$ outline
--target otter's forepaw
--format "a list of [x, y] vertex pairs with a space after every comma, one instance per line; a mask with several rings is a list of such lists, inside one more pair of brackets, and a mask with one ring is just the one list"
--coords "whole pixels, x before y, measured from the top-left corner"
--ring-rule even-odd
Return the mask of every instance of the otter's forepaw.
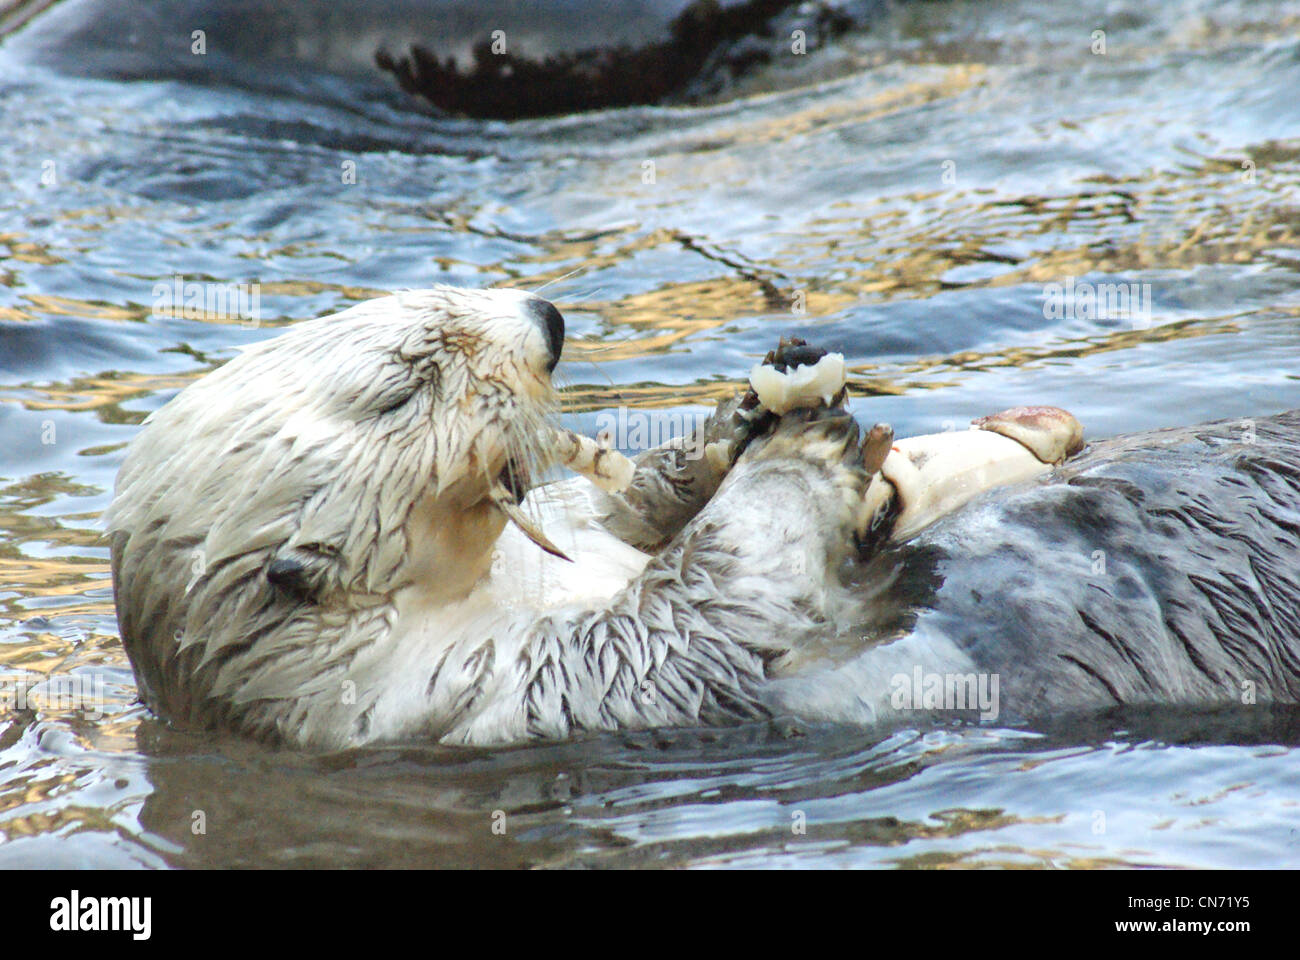
[[718, 479], [725, 475], [759, 432], [760, 428], [753, 418], [745, 416], [743, 410], [744, 394], [737, 394], [720, 402], [702, 427], [699, 441], [704, 460]]
[[815, 567], [824, 573], [845, 558], [863, 550], [865, 541], [878, 526], [886, 537], [892, 521], [893, 496], [872, 499], [872, 490], [892, 489], [879, 473], [893, 440], [892, 429], [882, 423], [864, 435], [857, 423], [843, 410], [823, 408], [794, 410], [779, 419], [768, 434], [754, 441], [736, 465], [716, 497], [711, 517], [726, 516], [729, 526], [744, 530], [747, 541], [764, 544], [775, 553], [794, 543], [803, 544], [797, 555], [807, 571], [813, 571], [812, 557], [820, 557]]
[[847, 466], [853, 465], [859, 458], [859, 426], [843, 408], [820, 407], [815, 409], [805, 408], [794, 410], [779, 418], [772, 426], [769, 433], [752, 443], [750, 455], [753, 459], [791, 458], [829, 463], [840, 462]]
[[834, 503], [844, 533], [861, 554], [889, 538], [900, 510], [894, 486], [885, 476], [882, 468], [893, 447], [895, 434], [890, 424], [878, 423], [864, 434], [846, 411], [838, 408], [799, 409], [780, 418], [769, 436], [755, 443], [747, 457], [758, 463], [781, 460], [814, 465], [827, 487], [815, 512], [821, 516]]
[[837, 496], [832, 497], [843, 509], [842, 520], [856, 535], [870, 523], [871, 517], [865, 513], [866, 496], [892, 441], [892, 430], [880, 424], [863, 439], [858, 423], [843, 409], [822, 407], [815, 409], [798, 409], [781, 417], [769, 435], [755, 442], [747, 456], [757, 464], [772, 461], [790, 461], [814, 466], [822, 480]]

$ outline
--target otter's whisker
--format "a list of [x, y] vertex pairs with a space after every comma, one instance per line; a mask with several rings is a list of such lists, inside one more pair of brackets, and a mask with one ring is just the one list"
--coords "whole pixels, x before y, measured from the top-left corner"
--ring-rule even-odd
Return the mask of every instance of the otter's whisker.
[[609, 289], [609, 285], [605, 284], [591, 288], [583, 292], [572, 292], [559, 297], [552, 298], [552, 302], [572, 305], [576, 302], [584, 302], [590, 300]]
[[626, 339], [616, 341], [585, 350], [584, 353], [589, 356], [594, 355], [598, 355], [625, 347], [631, 341]]
[[577, 268], [561, 276], [551, 279], [541, 285], [530, 292], [535, 295], [552, 284], [564, 281], [580, 273], [585, 269], [585, 265]]

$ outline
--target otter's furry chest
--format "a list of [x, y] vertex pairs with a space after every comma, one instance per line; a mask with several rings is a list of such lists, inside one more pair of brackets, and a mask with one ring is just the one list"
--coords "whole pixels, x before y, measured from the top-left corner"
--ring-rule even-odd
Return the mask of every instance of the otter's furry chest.
[[[578, 478], [533, 489], [523, 507], [571, 561], [545, 554], [511, 524], [499, 533], [487, 567], [458, 600], [447, 601], [447, 586], [420, 580], [394, 596], [394, 622], [384, 657], [376, 658], [372, 681], [385, 689], [376, 699], [366, 734], [369, 738], [382, 731], [385, 738], [429, 734], [456, 739], [456, 725], [472, 715], [477, 740], [489, 729], [488, 739], [512, 739], [523, 735], [522, 691], [532, 673], [527, 653], [529, 633], [541, 618], [605, 603], [642, 572], [651, 557], [616, 538], [597, 523], [593, 488], [585, 479]], [[432, 553], [451, 537], [473, 533], [472, 526], [440, 532], [423, 542], [418, 534], [430, 528], [414, 525], [413, 558]]]

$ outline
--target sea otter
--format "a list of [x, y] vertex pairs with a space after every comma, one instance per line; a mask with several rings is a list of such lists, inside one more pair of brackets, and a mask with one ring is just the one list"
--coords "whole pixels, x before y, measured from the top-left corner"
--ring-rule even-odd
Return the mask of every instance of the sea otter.
[[75, 75], [147, 80], [178, 79], [296, 95], [364, 110], [377, 101], [408, 107], [417, 103], [398, 91], [417, 96], [439, 113], [497, 119], [519, 119], [635, 105], [720, 99], [731, 93], [738, 78], [791, 67], [858, 24], [870, 23], [883, 13], [885, 4], [831, 0], [391, 0], [379, 5], [368, 0], [167, 0], [62, 0], [29, 3], [0, 18], [0, 35], [23, 28], [6, 46], [23, 61]]
[[[838, 382], [818, 383], [834, 357], [785, 343], [747, 392], [721, 404], [699, 432], [637, 456], [628, 482], [606, 491], [582, 477], [533, 486], [555, 460], [551, 374], [561, 354], [565, 322], [553, 304], [522, 291], [437, 288], [371, 300], [257, 344], [187, 388], [151, 416], [127, 452], [107, 519], [120, 630], [144, 700], [163, 719], [316, 750], [419, 738], [466, 744], [504, 743], [620, 728], [723, 724], [782, 715], [877, 724], [916, 720], [918, 710], [976, 710], [987, 720], [1117, 704], [1295, 701], [1300, 697], [1300, 417], [1289, 413], [1249, 425], [1217, 424], [1095, 443], [1082, 453], [1077, 422], [1054, 408], [1021, 409], [953, 434], [896, 440], [884, 424], [862, 436]], [[948, 703], [933, 678], [993, 678], [996, 703]], [[779, 373], [812, 382], [813, 403], [782, 397]]]

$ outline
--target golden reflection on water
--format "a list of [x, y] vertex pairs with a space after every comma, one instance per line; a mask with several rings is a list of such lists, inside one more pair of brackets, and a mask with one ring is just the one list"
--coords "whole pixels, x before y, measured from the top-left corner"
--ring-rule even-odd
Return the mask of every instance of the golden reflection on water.
[[[67, 512], [55, 517], [39, 512], [48, 505], [62, 501], [75, 505], [80, 498], [99, 493], [98, 489], [58, 473], [36, 474], [0, 487], [0, 626], [7, 617], [15, 622], [38, 614], [55, 616], [68, 625], [83, 617], [113, 618], [114, 612], [111, 596], [106, 544], [98, 527], [98, 513]], [[0, 644], [0, 667], [22, 663], [24, 669], [47, 669], [39, 665], [63, 660], [56, 652], [68, 653], [66, 636], [26, 633], [23, 639]], [[86, 656], [98, 647], [82, 642], [75, 656]], [[116, 636], [107, 638], [111, 647], [118, 648]], [[63, 556], [47, 556], [56, 552]]]
[[978, 870], [991, 869], [1014, 870], [1051, 869], [1090, 870], [1111, 869], [1130, 869], [1157, 865], [1139, 851], [1134, 852], [1134, 859], [1115, 857], [1086, 856], [1067, 853], [1059, 849], [1023, 848], [1007, 845], [980, 847], [969, 851], [932, 851], [898, 859], [892, 862], [897, 866], [906, 869], [937, 870]]
[[[597, 341], [574, 339], [565, 344], [567, 359], [592, 363], [634, 361], [681, 349], [726, 332], [728, 325], [767, 322], [778, 328], [783, 314], [805, 326], [861, 304], [925, 298], [950, 289], [998, 288], [1059, 282], [1063, 277], [1194, 268], [1219, 263], [1279, 265], [1300, 240], [1300, 228], [1292, 198], [1300, 176], [1300, 147], [1270, 141], [1254, 151], [1257, 182], [1246, 184], [1240, 159], [1189, 155], [1187, 165], [1137, 178], [1088, 177], [1100, 189], [1067, 196], [1024, 195], [1010, 200], [973, 192], [920, 190], [891, 198], [836, 202], [789, 234], [774, 230], [762, 261], [717, 249], [677, 230], [657, 229], [639, 233], [631, 226], [582, 236], [558, 231], [530, 238], [534, 250], [494, 269], [510, 273], [509, 285], [533, 289], [627, 265], [631, 259], [654, 249], [710, 260], [714, 277], [662, 283], [612, 299], [565, 300], [563, 282], [550, 293], [564, 309], [597, 314], [606, 333]], [[919, 359], [892, 372], [861, 363], [851, 367], [862, 393], [898, 393], [935, 384], [910, 382], [907, 376], [937, 367], [973, 370], [1125, 348], [1141, 342], [1225, 332], [1224, 324], [1164, 323], [1156, 330], [1118, 332], [1097, 342], [1028, 349], [1014, 343], [983, 353]], [[106, 422], [135, 422], [119, 404], [152, 391], [183, 386], [191, 377], [107, 372], [60, 385], [25, 388], [21, 401], [28, 409], [99, 410]], [[24, 292], [21, 304], [0, 308], [0, 320], [32, 321], [59, 315], [129, 323], [149, 320], [149, 307]], [[665, 406], [670, 389], [677, 403], [711, 403], [740, 379], [744, 371], [718, 371], [734, 381], [659, 388], [647, 384], [611, 391], [583, 387], [565, 396], [573, 410], [587, 409], [616, 393], [624, 403]], [[262, 282], [262, 295], [305, 299], [333, 292], [343, 301], [359, 301], [386, 292], [372, 288], [302, 279]], [[753, 124], [778, 123], [784, 134], [831, 122], [830, 115], [862, 118], [864, 105], [852, 101], [807, 107], [803, 119], [761, 118]], [[63, 262], [48, 250], [13, 233], [0, 236], [12, 259], [41, 266]], [[989, 264], [988, 276], [959, 280], [948, 279], [955, 268]], [[442, 213], [439, 218], [459, 228], [489, 233], [464, 215]], [[980, 71], [944, 71], [943, 84], [971, 83]], [[238, 317], [202, 316], [207, 323], [240, 323]], [[804, 311], [796, 317], [788, 308], [798, 292]], [[778, 136], [775, 128], [753, 133], [760, 140]], [[14, 387], [7, 387], [0, 399], [14, 402]], [[742, 134], [733, 130], [722, 139], [732, 142]]]
[[[900, 366], [900, 373], [911, 374], [945, 370], [968, 372], [992, 369], [999, 367], [1022, 367], [1049, 360], [1077, 358], [1132, 348], [1142, 344], [1174, 341], [1239, 331], [1240, 327], [1229, 319], [1208, 319], [1180, 321], [1146, 329], [1124, 330], [1062, 342], [1055, 346], [1039, 348], [1010, 348], [991, 352], [964, 351], [944, 356], [917, 359]], [[916, 388], [933, 389], [940, 385], [935, 381], [909, 384]]]
[[32, 386], [0, 388], [0, 402], [16, 403], [29, 410], [42, 411], [94, 412], [101, 422], [119, 424], [138, 424], [144, 420], [145, 413], [125, 409], [122, 405], [130, 401], [141, 399], [159, 391], [181, 389], [209, 370], [211, 366], [193, 373], [160, 375], [112, 372], [97, 376], [78, 377], [68, 383], [57, 383]]
[[[68, 598], [71, 602], [58, 605], [57, 612], [60, 617], [83, 615], [113, 616], [114, 609], [111, 597], [95, 602], [84, 598], [89, 590], [103, 590], [110, 585], [108, 564], [61, 560], [28, 560], [0, 560], [0, 581], [5, 587], [0, 594], [0, 608], [15, 618], [31, 615], [36, 610], [30, 605], [33, 600], [48, 601], [55, 598]], [[7, 599], [11, 592], [17, 592], [19, 599]], [[3, 655], [8, 656], [10, 648], [6, 645]], [[39, 608], [45, 611], [46, 603]]]
[[866, 122], [906, 110], [913, 110], [939, 99], [960, 95], [977, 86], [985, 77], [986, 69], [983, 65], [962, 63], [948, 66], [932, 66], [922, 71], [930, 73], [928, 77], [890, 85], [874, 93], [855, 96], [847, 95], [831, 100], [819, 101], [792, 112], [774, 111], [750, 115], [729, 126], [724, 126], [714, 131], [717, 140], [729, 147], [747, 144], [770, 145], [816, 133], [825, 133], [847, 127], [856, 127]]
[[[905, 847], [918, 842], [949, 840], [1022, 826], [1061, 825], [1067, 814], [1017, 816], [1000, 809], [956, 808], [931, 812], [928, 821], [905, 820], [890, 816], [863, 818], [848, 822], [806, 823], [806, 833], [791, 840], [789, 825], [764, 829], [708, 843], [710, 853], [699, 855], [699, 838], [637, 845], [637, 862], [690, 860], [693, 866], [761, 866], [767, 858], [802, 857], [825, 857], [832, 863], [836, 852], [865, 848]], [[887, 860], [898, 867], [916, 869], [971, 869], [984, 867], [1037, 868], [1068, 866], [1081, 870], [1131, 865], [1121, 859], [1073, 855], [1054, 850], [1020, 848], [1009, 844], [964, 851], [935, 851]], [[611, 859], [628, 840], [617, 827], [600, 829]], [[587, 851], [566, 852], [543, 865], [550, 867], [568, 867], [591, 856]]]
[[51, 253], [47, 246], [37, 241], [24, 239], [22, 234], [14, 233], [2, 233], [0, 237], [0, 243], [8, 249], [1, 259], [9, 259], [21, 262], [47, 266], [65, 262], [63, 258]]
[[[1255, 173], [1243, 169], [1241, 159], [1189, 155], [1186, 166], [1127, 179], [1093, 175], [1085, 181], [1101, 188], [1068, 196], [1026, 195], [1010, 200], [974, 192], [918, 191], [890, 199], [833, 203], [834, 214], [806, 220], [797, 234], [774, 233], [767, 239], [776, 245], [762, 262], [706, 247], [680, 231], [658, 230], [602, 248], [595, 239], [546, 238], [536, 258], [522, 257], [520, 263], [548, 263], [548, 268], [511, 285], [551, 284], [577, 269], [578, 280], [653, 248], [675, 248], [706, 257], [723, 268], [713, 278], [665, 283], [612, 300], [560, 300], [563, 309], [598, 314], [606, 331], [599, 340], [569, 340], [565, 357], [583, 363], [624, 362], [685, 349], [710, 337], [724, 336], [728, 325], [764, 322], [780, 332], [782, 316], [803, 327], [856, 306], [899, 299], [920, 300], [951, 289], [1038, 287], [1089, 274], [1127, 276], [1138, 271], [1180, 271], [1224, 263], [1289, 266], [1300, 235], [1293, 198], [1300, 176], [1300, 148], [1271, 142], [1254, 151]], [[1006, 344], [991, 350], [921, 358], [900, 365], [851, 364], [852, 387], [861, 394], [899, 393], [943, 385], [914, 375], [939, 369], [968, 372], [1127, 349], [1143, 344], [1228, 333], [1238, 329], [1232, 316], [1188, 320], [1156, 317], [1149, 328], [1122, 330], [1046, 345]], [[579, 412], [612, 403], [651, 406], [713, 402], [741, 383], [744, 371], [718, 371], [733, 379], [685, 386], [575, 387], [565, 393], [566, 408]], [[977, 264], [991, 267], [982, 278], [952, 280], [952, 270]], [[788, 307], [798, 291], [805, 311], [797, 316]]]
[[[573, 377], [585, 377], [584, 364], [633, 361], [688, 348], [701, 338], [724, 336], [728, 325], [768, 322], [779, 332], [781, 316], [804, 325], [862, 303], [923, 298], [956, 286], [969, 289], [1048, 284], [1067, 276], [1158, 270], [1185, 270], [1204, 263], [1275, 263], [1300, 240], [1294, 208], [1281, 201], [1300, 161], [1300, 150], [1272, 143], [1259, 156], [1276, 166], [1267, 173], [1277, 181], [1253, 207], [1229, 204], [1223, 198], [1241, 184], [1235, 161], [1203, 157], [1196, 165], [1149, 180], [1107, 180], [1104, 192], [1063, 197], [1023, 196], [1012, 202], [967, 195], [945, 198], [945, 215], [918, 222], [903, 207], [927, 208], [937, 201], [934, 191], [910, 193], [890, 205], [837, 203], [835, 216], [812, 219], [800, 235], [786, 237], [770, 265], [731, 258], [673, 230], [656, 230], [637, 237], [618, 230], [596, 237], [549, 236], [512, 273], [546, 263], [549, 268], [509, 282], [530, 289], [620, 265], [647, 250], [668, 247], [704, 256], [725, 269], [713, 278], [662, 284], [612, 300], [563, 300], [563, 284], [554, 295], [565, 310], [596, 314], [608, 334], [597, 340], [571, 339], [564, 346]], [[918, 374], [970, 372], [1127, 349], [1137, 345], [1235, 331], [1231, 317], [1169, 322], [1044, 346], [1006, 345], [992, 350], [919, 357], [901, 364], [850, 363], [850, 389], [857, 395], [896, 394], [945, 386], [942, 381], [915, 379]], [[18, 402], [30, 410], [94, 411], [106, 423], [137, 423], [144, 416], [122, 405], [158, 391], [182, 388], [210, 367], [189, 374], [165, 375], [113, 372], [77, 378], [70, 383], [2, 389], [0, 402]], [[711, 405], [744, 385], [744, 371], [721, 371], [730, 377], [687, 385], [573, 386], [563, 393], [564, 410], [579, 413], [615, 404], [644, 407]], [[147, 321], [149, 309], [27, 293], [27, 309], [7, 308], [7, 319], [68, 316], [120, 321]], [[386, 291], [300, 279], [261, 284], [263, 295], [310, 298], [326, 292], [356, 302]], [[977, 263], [997, 264], [994, 275], [956, 284], [944, 278], [954, 268]], [[1017, 257], [989, 249], [1042, 236], [1045, 245]], [[773, 312], [795, 290], [803, 293], [804, 314]], [[1120, 236], [1097, 242], [1098, 231], [1122, 228]], [[1079, 228], [1086, 232], [1074, 245], [1059, 242]], [[215, 316], [207, 322], [240, 322]], [[597, 249], [613, 236], [620, 242]]]

